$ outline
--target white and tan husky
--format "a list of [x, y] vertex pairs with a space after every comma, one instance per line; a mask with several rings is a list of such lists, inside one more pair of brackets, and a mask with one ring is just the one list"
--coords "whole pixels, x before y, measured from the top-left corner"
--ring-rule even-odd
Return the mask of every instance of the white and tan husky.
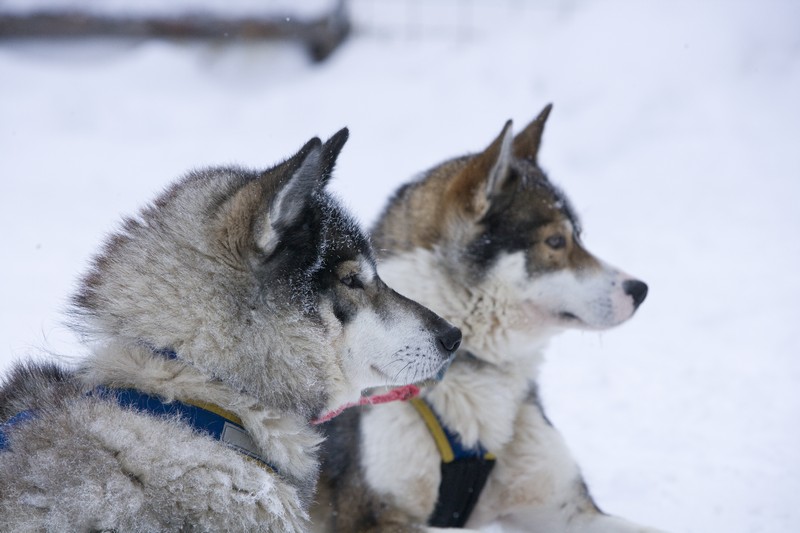
[[423, 392], [422, 401], [388, 404], [348, 413], [328, 425], [319, 503], [314, 512], [321, 529], [349, 532], [420, 531], [433, 526], [478, 528], [499, 522], [505, 531], [558, 532], [617, 532], [654, 531], [602, 513], [593, 500], [560, 434], [547, 419], [537, 396], [537, 376], [547, 341], [557, 333], [569, 328], [603, 330], [629, 320], [646, 296], [648, 286], [591, 255], [582, 245], [580, 221], [563, 192], [551, 183], [536, 161], [544, 125], [550, 110], [550, 105], [515, 138], [510, 120], [485, 151], [443, 162], [396, 192], [372, 232], [381, 274], [403, 293], [419, 301], [460, 327], [464, 335], [463, 345], [443, 381]]
[[458, 330], [432, 312], [392, 291], [378, 277], [369, 240], [325, 188], [348, 132], [343, 129], [324, 144], [315, 137], [287, 161], [262, 172], [225, 167], [194, 172], [171, 187], [110, 237], [82, 282], [74, 301], [74, 320], [91, 345], [89, 354], [74, 371], [35, 362], [20, 364], [5, 378], [0, 394], [0, 531], [307, 531], [308, 511], [318, 471], [317, 449], [321, 438], [310, 422], [360, 397], [361, 389], [388, 384], [405, 384], [435, 376], [447, 365], [461, 338]]

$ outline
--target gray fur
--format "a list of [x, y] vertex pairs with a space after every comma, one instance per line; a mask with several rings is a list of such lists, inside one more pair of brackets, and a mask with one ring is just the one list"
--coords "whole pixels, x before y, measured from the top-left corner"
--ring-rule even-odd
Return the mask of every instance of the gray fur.
[[[440, 339], [461, 339], [457, 330], [432, 312], [390, 290], [375, 274], [372, 248], [357, 224], [324, 189], [348, 132], [344, 129], [324, 144], [313, 138], [295, 156], [263, 172], [227, 166], [192, 172], [169, 188], [110, 237], [82, 281], [74, 300], [72, 320], [90, 348], [90, 355], [70, 372], [48, 364], [23, 364], [13, 369], [0, 391], [0, 423], [24, 411], [32, 416], [3, 428], [9, 446], [0, 451], [0, 531], [181, 531], [304, 531], [318, 470], [317, 449], [322, 439], [309, 421], [359, 397], [361, 389], [431, 378], [452, 356]], [[239, 417], [260, 453], [277, 471], [269, 470], [177, 418], [163, 418], [124, 407], [93, 392], [98, 386], [136, 389], [166, 401], [207, 402]], [[382, 371], [395, 365], [405, 369], [389, 375]], [[163, 350], [174, 350], [178, 358], [164, 357]], [[408, 348], [414, 351], [414, 360], [404, 361]]]

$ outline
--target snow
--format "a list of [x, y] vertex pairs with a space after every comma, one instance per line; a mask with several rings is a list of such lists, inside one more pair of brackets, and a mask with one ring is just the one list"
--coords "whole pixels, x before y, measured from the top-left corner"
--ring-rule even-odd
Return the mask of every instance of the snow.
[[[800, 525], [800, 356], [793, 329], [800, 324], [800, 208], [800, 6], [797, 2], [564, 0], [482, 2], [357, 0], [350, 3], [358, 31], [327, 63], [312, 65], [298, 44], [236, 44], [172, 42], [0, 43], [0, 211], [3, 245], [0, 366], [27, 355], [79, 354], [81, 349], [62, 321], [67, 298], [103, 236], [170, 181], [193, 167], [232, 162], [262, 168], [291, 154], [313, 135], [329, 136], [346, 124], [352, 130], [331, 186], [365, 223], [372, 222], [396, 186], [442, 159], [485, 147], [512, 117], [518, 131], [548, 102], [554, 102], [539, 160], [570, 197], [583, 220], [586, 243], [597, 255], [641, 277], [651, 286], [648, 298], [631, 322], [604, 334], [568, 332], [552, 343], [542, 377], [543, 397], [551, 418], [566, 436], [600, 505], [609, 512], [675, 532], [794, 532]], [[258, 7], [248, 0], [236, 3], [238, 12]], [[24, 2], [0, 2], [0, 8], [22, 6]]]

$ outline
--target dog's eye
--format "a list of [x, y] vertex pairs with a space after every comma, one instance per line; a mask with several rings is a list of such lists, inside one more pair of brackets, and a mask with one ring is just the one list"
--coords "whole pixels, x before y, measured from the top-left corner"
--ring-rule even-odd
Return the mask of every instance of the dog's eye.
[[350, 288], [355, 289], [363, 289], [364, 286], [362, 282], [356, 274], [351, 274], [339, 280], [345, 285]]
[[554, 235], [545, 239], [545, 243], [551, 248], [557, 250], [564, 248], [566, 245], [566, 240], [564, 236], [560, 235]]

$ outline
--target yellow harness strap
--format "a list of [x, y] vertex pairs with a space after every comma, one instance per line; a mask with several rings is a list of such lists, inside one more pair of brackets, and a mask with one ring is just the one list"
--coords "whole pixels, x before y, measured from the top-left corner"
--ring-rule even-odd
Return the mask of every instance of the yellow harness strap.
[[409, 400], [411, 404], [415, 407], [426, 424], [436, 444], [443, 462], [448, 463], [452, 462], [455, 457], [452, 447], [437, 417], [426, 402], [418, 397], [416, 397]]
[[427, 402], [419, 397], [409, 400], [422, 418], [432, 436], [441, 457], [441, 477], [438, 497], [433, 511], [428, 520], [428, 525], [441, 528], [462, 528], [467, 521], [495, 464], [496, 457], [490, 453], [479, 443], [474, 448], [464, 448], [459, 435], [451, 431], [443, 424]]

